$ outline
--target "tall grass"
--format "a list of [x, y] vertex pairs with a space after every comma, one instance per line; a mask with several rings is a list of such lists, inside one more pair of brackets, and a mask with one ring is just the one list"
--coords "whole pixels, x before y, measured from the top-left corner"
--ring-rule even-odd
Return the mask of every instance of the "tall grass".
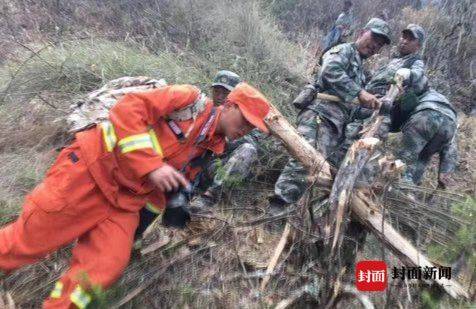
[[114, 42], [96, 39], [63, 42], [56, 45], [50, 45], [38, 52], [33, 52], [28, 58], [18, 63], [7, 63], [7, 67], [4, 71], [3, 102], [18, 104], [22, 102], [26, 102], [43, 93], [62, 94], [68, 96], [80, 94], [96, 89], [109, 80], [124, 76], [133, 76], [142, 75], [165, 78], [170, 82], [181, 82], [196, 83], [203, 82], [205, 78], [202, 72], [181, 60], [180, 56], [175, 55], [168, 52], [150, 53], [136, 43]]

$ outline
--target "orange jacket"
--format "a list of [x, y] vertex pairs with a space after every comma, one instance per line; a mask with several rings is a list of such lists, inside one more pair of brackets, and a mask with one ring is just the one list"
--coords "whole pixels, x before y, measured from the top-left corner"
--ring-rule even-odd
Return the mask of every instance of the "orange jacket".
[[[76, 137], [85, 161], [91, 174], [104, 194], [112, 204], [118, 207], [136, 212], [147, 202], [151, 202], [157, 207], [163, 209], [166, 201], [164, 193], [155, 190], [152, 184], [147, 180], [146, 175], [166, 163], [174, 167], [178, 170], [183, 170], [186, 177], [192, 180], [199, 171], [195, 168], [191, 168], [188, 164], [192, 159], [201, 155], [208, 149], [216, 153], [224, 152], [225, 138], [214, 134], [221, 109], [219, 107], [212, 116], [213, 102], [207, 98], [205, 110], [199, 114], [196, 118], [176, 123], [184, 133], [188, 132], [186, 140], [180, 141], [168, 125], [166, 119], [172, 112], [191, 105], [197, 98], [200, 92], [197, 88], [189, 85], [173, 85], [142, 93], [128, 94], [111, 109], [109, 116], [110, 123], [104, 123], [89, 130], [77, 133]], [[197, 144], [197, 140], [203, 127], [208, 123], [210, 127], [204, 140]]]

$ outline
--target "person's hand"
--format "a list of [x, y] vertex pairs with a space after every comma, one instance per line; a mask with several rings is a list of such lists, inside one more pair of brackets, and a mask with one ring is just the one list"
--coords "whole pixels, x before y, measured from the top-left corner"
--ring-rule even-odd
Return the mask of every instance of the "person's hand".
[[375, 95], [371, 94], [365, 90], [361, 90], [359, 93], [358, 98], [360, 102], [360, 105], [366, 108], [376, 110], [380, 108], [381, 103], [377, 97]]
[[403, 81], [410, 79], [411, 74], [411, 70], [407, 68], [401, 68], [396, 71], [395, 75], [401, 77]]
[[452, 185], [453, 183], [452, 179], [451, 178], [451, 173], [440, 173], [438, 176], [438, 187], [444, 189], [445, 189]]
[[165, 163], [164, 165], [148, 174], [148, 179], [160, 190], [164, 192], [171, 191], [177, 191], [180, 186], [186, 187], [190, 185], [189, 181], [178, 171], [173, 167]]

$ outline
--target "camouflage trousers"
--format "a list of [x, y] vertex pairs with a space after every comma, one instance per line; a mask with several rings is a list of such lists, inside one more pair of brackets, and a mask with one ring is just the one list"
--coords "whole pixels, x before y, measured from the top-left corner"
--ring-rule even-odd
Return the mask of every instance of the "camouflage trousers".
[[[332, 165], [338, 166], [345, 154], [351, 141], [346, 141], [345, 137], [347, 133], [345, 129], [354, 130], [357, 126], [347, 126], [347, 122], [344, 115], [336, 120], [336, 117], [331, 118], [313, 110], [308, 109], [301, 112], [298, 117], [298, 131], [309, 143], [323, 154]], [[306, 169], [294, 158], [290, 158], [279, 177], [275, 185], [275, 195], [287, 203], [295, 203], [302, 196], [308, 185], [307, 179], [308, 173]]]
[[[244, 180], [249, 177], [253, 166], [257, 161], [258, 157], [258, 152], [255, 143], [245, 142], [228, 151], [223, 158], [217, 158], [209, 163], [205, 170], [205, 183], [210, 185], [206, 188], [204, 190], [218, 198], [224, 189], [228, 189], [233, 186], [239, 184]], [[201, 188], [205, 187], [202, 183]]]
[[[310, 109], [302, 111], [298, 117], [298, 131], [309, 143], [320, 151], [333, 165], [338, 166], [345, 155], [348, 148], [355, 139], [358, 138], [361, 127], [362, 128], [363, 120], [348, 122], [349, 116], [342, 113], [332, 113], [333, 118]], [[275, 185], [275, 195], [287, 203], [294, 203], [298, 201], [309, 185], [307, 181], [308, 171], [295, 159], [291, 157], [278, 179]], [[348, 269], [352, 269], [355, 263], [356, 252], [361, 249], [365, 241], [367, 233], [363, 226], [357, 221], [351, 220], [346, 229], [342, 246], [342, 255], [339, 259]], [[325, 218], [328, 214], [328, 210], [323, 212], [322, 216]], [[328, 261], [323, 261], [325, 266]]]
[[450, 166], [454, 165], [457, 159], [457, 154], [456, 145], [454, 142], [454, 137], [456, 130], [456, 123], [448, 117], [434, 110], [427, 109], [418, 112], [411, 116], [402, 129], [402, 145], [401, 149], [398, 153], [399, 158], [407, 165], [407, 169], [405, 173], [404, 179], [418, 185], [432, 156], [438, 152], [440, 155], [440, 172], [446, 173], [452, 170]]

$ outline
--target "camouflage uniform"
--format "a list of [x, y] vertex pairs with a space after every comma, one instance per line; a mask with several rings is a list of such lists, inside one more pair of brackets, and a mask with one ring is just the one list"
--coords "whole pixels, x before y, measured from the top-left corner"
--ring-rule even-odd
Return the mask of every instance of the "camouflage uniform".
[[344, 42], [344, 38], [349, 36], [353, 33], [355, 24], [355, 18], [351, 9], [347, 12], [342, 12], [338, 17], [330, 31], [326, 36], [323, 41], [323, 51], [325, 52], [334, 46], [335, 46]]
[[[404, 96], [413, 95], [411, 100], [400, 99], [397, 103], [392, 114], [392, 130], [397, 131], [401, 129], [403, 134], [402, 141], [402, 148], [398, 151], [398, 155], [408, 166], [403, 180], [419, 184], [432, 154], [440, 153], [440, 162], [439, 173], [445, 173], [452, 172], [455, 168], [457, 160], [457, 149], [455, 140], [457, 119], [455, 110], [446, 97], [428, 87], [428, 80], [425, 74], [424, 64], [419, 55], [412, 54], [401, 57], [395, 58], [388, 64], [377, 71], [366, 87], [368, 92], [378, 95], [384, 95], [394, 77], [397, 70], [405, 68], [410, 70], [410, 77], [404, 81], [405, 92]], [[423, 45], [425, 38], [425, 31], [420, 25], [410, 24], [403, 31], [409, 32]]]
[[419, 54], [410, 54], [403, 56], [393, 58], [387, 65], [383, 66], [377, 70], [368, 83], [365, 88], [369, 92], [373, 94], [382, 96], [385, 95], [394, 79], [396, 73], [398, 69], [405, 68], [410, 69], [411, 73], [410, 79], [404, 82], [406, 90], [410, 89], [416, 93], [414, 94], [420, 95], [427, 90], [428, 79], [425, 74], [425, 65]]
[[444, 96], [432, 89], [431, 89], [419, 97], [419, 105], [412, 111], [408, 120], [404, 125], [402, 129], [402, 147], [398, 155], [407, 165], [407, 169], [405, 173], [404, 180], [419, 184], [424, 173], [425, 169], [433, 154], [439, 153], [440, 157], [439, 173], [448, 173], [454, 171], [458, 159], [456, 139], [457, 119], [456, 112], [450, 102]]
[[[315, 81], [315, 88], [319, 89], [319, 92], [337, 96], [345, 103], [337, 103], [316, 99], [298, 115], [298, 130], [309, 143], [315, 147], [326, 157], [328, 161], [337, 166], [345, 154], [340, 145], [345, 139], [347, 126], [353, 119], [354, 108], [350, 102], [357, 98], [365, 83], [365, 77], [362, 65], [362, 60], [355, 43], [345, 43], [332, 48], [322, 56], [322, 65]], [[298, 201], [308, 185], [307, 180], [308, 171], [292, 157], [288, 162], [275, 185], [275, 194], [270, 200], [271, 209]], [[353, 265], [357, 251], [365, 241], [366, 235], [365, 229], [359, 222], [351, 220], [346, 230], [342, 248], [344, 253], [343, 260], [347, 266]], [[388, 25], [379, 19], [372, 19], [365, 27], [378, 34], [384, 35], [390, 42]]]
[[[416, 102], [416, 97], [421, 95], [428, 90], [428, 80], [426, 76], [426, 69], [423, 61], [420, 55], [415, 53], [403, 56], [395, 57], [386, 65], [378, 69], [369, 82], [365, 87], [367, 91], [380, 97], [384, 96], [388, 90], [395, 77], [396, 73], [399, 69], [408, 69], [410, 72], [410, 77], [403, 82], [405, 96], [414, 96]], [[391, 124], [387, 118], [386, 120], [383, 128], [381, 134], [388, 133], [388, 130], [397, 131], [399, 130], [403, 120], [403, 114], [408, 114], [409, 111], [402, 110], [402, 102], [397, 100], [396, 106], [391, 115], [387, 115], [393, 119]], [[365, 113], [364, 108], [360, 112], [361, 115], [369, 116], [369, 112]], [[410, 110], [414, 108], [411, 106]]]
[[[253, 165], [257, 162], [258, 156], [258, 141], [265, 136], [257, 130], [254, 130], [245, 136], [235, 141], [228, 143], [225, 153], [219, 158], [210, 161], [205, 169], [205, 173], [202, 176], [199, 186], [205, 193], [199, 196], [192, 201], [192, 206], [198, 207], [211, 206], [218, 200], [223, 190], [240, 183], [249, 176]], [[220, 86], [225, 88], [230, 91], [242, 80], [236, 73], [229, 71], [223, 70], [218, 72], [213, 81], [212, 87]]]
[[210, 162], [206, 169], [206, 177], [209, 183], [211, 178], [211, 185], [205, 190], [215, 197], [213, 198], [218, 198], [222, 192], [222, 190], [240, 183], [250, 175], [253, 165], [258, 161], [258, 150], [259, 140], [265, 137], [263, 134], [257, 130], [253, 130], [253, 131], [241, 138], [228, 144], [226, 151], [223, 156]]
[[[408, 69], [409, 77], [404, 80], [404, 97], [408, 97], [412, 98], [411, 100], [405, 99], [400, 99], [395, 102], [395, 107], [390, 115], [386, 115], [377, 135], [380, 139], [385, 139], [389, 131], [400, 131], [402, 125], [409, 117], [411, 112], [418, 103], [418, 97], [428, 91], [428, 80], [426, 76], [426, 72], [425, 65], [421, 57], [417, 52], [412, 54], [395, 56], [389, 63], [379, 68], [373, 75], [371, 79], [365, 87], [367, 91], [379, 97], [384, 96], [390, 87], [399, 69]], [[348, 148], [352, 143], [360, 137], [360, 132], [366, 120], [373, 112], [364, 108], [360, 108], [356, 114], [359, 119], [347, 126], [346, 139], [343, 146]], [[360, 181], [370, 181], [375, 177], [379, 170], [376, 166], [377, 162], [369, 162], [361, 174]], [[409, 24], [402, 32], [408, 31], [423, 44], [425, 37], [425, 32], [421, 26], [413, 24]]]
[[[338, 165], [342, 156], [339, 146], [344, 140], [346, 125], [351, 122], [353, 109], [350, 103], [335, 103], [316, 99], [306, 109], [302, 110], [298, 117], [298, 130], [308, 142], [319, 150], [331, 163]], [[323, 64], [317, 76], [316, 83], [321, 92], [338, 96], [346, 102], [350, 102], [357, 97], [364, 85], [365, 78], [362, 66], [362, 60], [354, 43], [346, 43], [334, 47], [323, 55]], [[287, 203], [294, 203], [301, 197], [307, 185], [307, 170], [292, 157], [281, 174], [275, 186], [275, 195]]]
[[[390, 87], [395, 77], [397, 70], [405, 68], [410, 70], [410, 78], [404, 82], [405, 93], [411, 93], [418, 96], [428, 90], [428, 80], [426, 76], [426, 72], [424, 63], [419, 54], [411, 54], [403, 56], [398, 56], [394, 58], [386, 65], [381, 67], [375, 72], [370, 81], [366, 84], [365, 89], [369, 92], [379, 97], [383, 97]], [[343, 151], [349, 148], [352, 143], [360, 137], [360, 132], [367, 118], [370, 117], [373, 111], [362, 107], [356, 107], [354, 114], [354, 121], [346, 127], [346, 139], [343, 144]], [[387, 135], [389, 131], [395, 131], [400, 130], [401, 122], [396, 119], [402, 117], [400, 109], [398, 109], [390, 115], [386, 115], [380, 128], [379, 132], [377, 132], [377, 137], [384, 139]], [[397, 105], [400, 103], [397, 100]]]

